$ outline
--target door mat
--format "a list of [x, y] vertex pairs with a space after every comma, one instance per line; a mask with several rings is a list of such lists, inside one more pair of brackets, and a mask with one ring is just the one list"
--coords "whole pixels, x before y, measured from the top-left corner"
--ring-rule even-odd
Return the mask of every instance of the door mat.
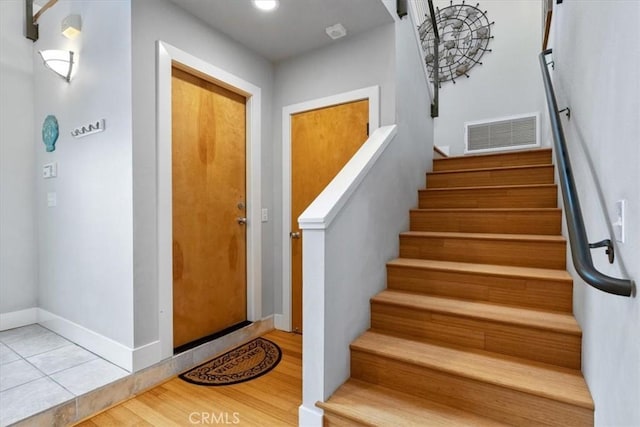
[[183, 380], [194, 384], [208, 386], [220, 386], [241, 383], [261, 376], [267, 373], [277, 366], [281, 359], [282, 353], [278, 345], [264, 338], [257, 338], [249, 342], [209, 361], [202, 364], [178, 376]]

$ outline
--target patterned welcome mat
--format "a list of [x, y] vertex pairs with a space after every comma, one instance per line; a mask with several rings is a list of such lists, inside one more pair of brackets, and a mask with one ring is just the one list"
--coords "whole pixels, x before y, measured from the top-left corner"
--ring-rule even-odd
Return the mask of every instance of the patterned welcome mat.
[[257, 338], [253, 340], [195, 368], [179, 376], [183, 380], [195, 384], [209, 386], [218, 386], [235, 384], [251, 380], [267, 373], [277, 366], [281, 359], [282, 355], [281, 349], [274, 343], [264, 338]]

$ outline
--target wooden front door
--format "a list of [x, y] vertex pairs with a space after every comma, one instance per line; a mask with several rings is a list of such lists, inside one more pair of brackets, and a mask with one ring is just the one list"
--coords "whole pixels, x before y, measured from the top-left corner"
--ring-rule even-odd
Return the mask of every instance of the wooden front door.
[[298, 225], [297, 219], [301, 214], [330, 182], [366, 140], [368, 136], [368, 122], [369, 112], [368, 99], [305, 112], [293, 115], [291, 119], [291, 173], [292, 179], [291, 226], [292, 304], [292, 329], [297, 332], [302, 332], [302, 238]]
[[173, 324], [174, 348], [214, 333], [246, 320], [246, 226], [243, 219], [246, 215], [245, 205], [246, 129], [246, 99], [242, 96], [175, 67], [172, 70], [172, 135], [173, 247]]

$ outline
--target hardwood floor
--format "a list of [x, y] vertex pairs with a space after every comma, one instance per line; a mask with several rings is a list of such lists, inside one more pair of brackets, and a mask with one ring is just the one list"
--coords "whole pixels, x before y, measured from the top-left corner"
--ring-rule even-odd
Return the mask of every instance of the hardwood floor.
[[274, 426], [297, 425], [298, 408], [302, 400], [301, 384], [302, 348], [302, 336], [280, 331], [274, 331], [263, 336], [279, 345], [283, 353], [282, 360], [274, 370], [259, 378], [248, 382], [230, 386], [216, 387], [200, 386], [188, 383], [178, 378], [174, 378], [163, 384], [77, 424], [82, 427], [111, 426], [125, 427], [130, 426], [176, 426], [225, 424], [243, 426]]

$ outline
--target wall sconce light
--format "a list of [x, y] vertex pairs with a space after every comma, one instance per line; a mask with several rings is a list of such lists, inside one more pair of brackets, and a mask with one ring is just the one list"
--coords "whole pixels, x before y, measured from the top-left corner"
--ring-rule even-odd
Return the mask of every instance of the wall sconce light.
[[65, 50], [44, 50], [39, 52], [44, 62], [45, 66], [68, 82], [70, 82], [74, 63], [74, 52]]
[[74, 39], [80, 34], [81, 30], [81, 19], [80, 15], [74, 14], [66, 16], [61, 24], [61, 31], [64, 36], [69, 39]]

